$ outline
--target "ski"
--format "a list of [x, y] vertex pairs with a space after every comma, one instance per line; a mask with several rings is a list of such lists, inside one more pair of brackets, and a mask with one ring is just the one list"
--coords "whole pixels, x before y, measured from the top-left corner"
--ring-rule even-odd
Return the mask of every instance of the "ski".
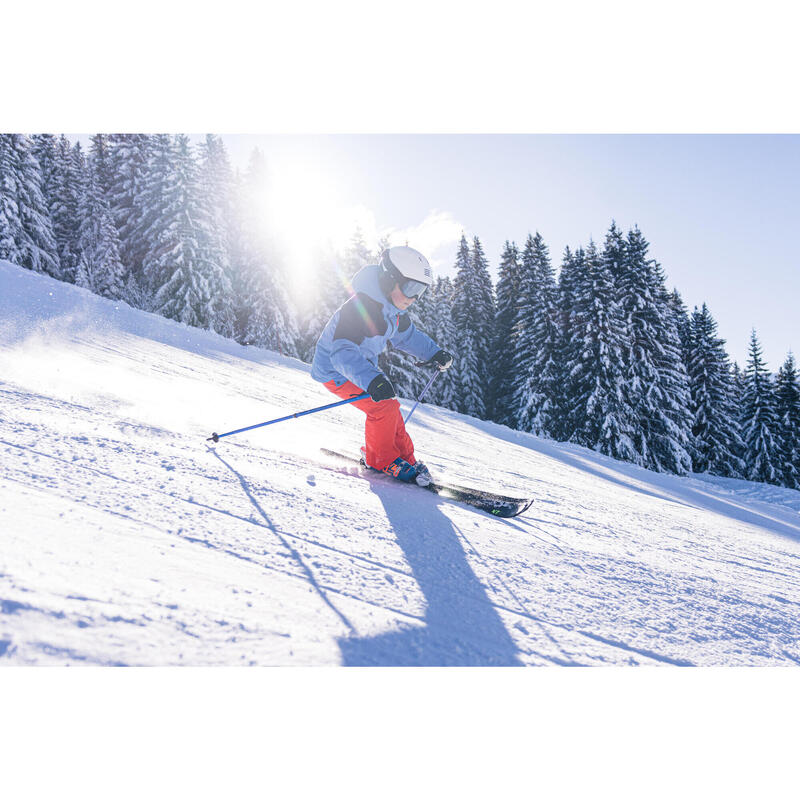
[[[443, 498], [461, 502], [498, 517], [509, 518], [517, 516], [528, 510], [533, 505], [533, 500], [509, 497], [471, 488], [433, 482], [425, 486], [420, 486], [414, 482], [407, 485], [426, 490], [434, 493]], [[379, 475], [383, 474], [366, 467], [361, 459], [321, 447], [321, 452], [325, 455], [348, 463], [357, 465]]]

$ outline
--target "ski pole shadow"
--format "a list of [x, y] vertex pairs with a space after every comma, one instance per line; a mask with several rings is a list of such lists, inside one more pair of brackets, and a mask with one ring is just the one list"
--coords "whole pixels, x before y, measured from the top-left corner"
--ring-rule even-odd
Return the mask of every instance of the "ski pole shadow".
[[338, 640], [344, 666], [521, 666], [516, 647], [480, 581], [471, 568], [455, 528], [442, 510], [443, 501], [426, 493], [420, 498], [412, 490], [374, 480], [370, 487], [383, 505], [387, 518], [426, 602], [425, 624], [366, 638], [347, 637]]
[[216, 458], [234, 475], [251, 504], [261, 517], [266, 525], [272, 532], [301, 568], [310, 586], [330, 609], [335, 614], [348, 630], [354, 631], [353, 625], [349, 620], [333, 603], [326, 592], [316, 579], [313, 573], [306, 563], [302, 556], [286, 537], [282, 535], [266, 513], [256, 498], [250, 486], [242, 474], [238, 471], [213, 448], [206, 445], [206, 449]]

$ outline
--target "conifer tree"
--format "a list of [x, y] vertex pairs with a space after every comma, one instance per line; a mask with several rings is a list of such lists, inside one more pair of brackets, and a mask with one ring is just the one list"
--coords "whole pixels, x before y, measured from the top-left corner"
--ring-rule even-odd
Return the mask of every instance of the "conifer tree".
[[617, 459], [638, 463], [640, 458], [633, 443], [634, 414], [626, 402], [624, 351], [627, 345], [625, 330], [610, 271], [591, 241], [584, 255], [580, 250], [573, 260], [571, 280], [573, 296], [573, 307], [565, 370], [569, 376], [566, 402], [567, 424], [572, 431], [570, 440]]
[[771, 378], [762, 357], [762, 349], [754, 329], [751, 336], [748, 362], [744, 377], [744, 394], [742, 398], [742, 411], [741, 422], [743, 433], [746, 476], [747, 480], [771, 483], [779, 483], [781, 478], [779, 443], [777, 436], [778, 421], [776, 413], [774, 391]]
[[637, 461], [651, 469], [685, 475], [691, 468], [691, 459], [687, 449], [690, 445], [691, 423], [689, 382], [681, 354], [680, 339], [660, 268], [647, 254], [649, 246], [638, 228], [631, 229], [626, 241], [613, 223], [607, 237], [604, 256], [609, 273], [614, 277], [626, 338], [624, 354], [626, 403], [633, 413], [633, 442], [639, 457]]
[[472, 272], [475, 278], [478, 291], [476, 298], [477, 302], [475, 309], [476, 313], [476, 320], [480, 334], [481, 352], [484, 358], [482, 374], [488, 392], [491, 367], [489, 360], [491, 353], [491, 337], [495, 316], [495, 306], [494, 289], [489, 272], [489, 265], [479, 238], [474, 236], [471, 251]]
[[557, 362], [559, 345], [557, 302], [557, 287], [547, 247], [538, 231], [535, 236], [528, 235], [522, 258], [513, 368], [517, 427], [540, 436], [552, 436], [557, 423], [556, 390], [559, 373]]
[[111, 170], [109, 134], [96, 134], [91, 137], [91, 142], [88, 160], [94, 172], [94, 178], [100, 191], [108, 203], [109, 193], [113, 178]]
[[[155, 221], [152, 215], [146, 217], [145, 201], [143, 197], [145, 179], [149, 180], [151, 196], [149, 200], [151, 208], [159, 206], [152, 195], [152, 176], [152, 168], [149, 164], [151, 157], [150, 151], [151, 137], [144, 134], [109, 134], [108, 139], [108, 199], [120, 241], [120, 255], [127, 274], [131, 276], [137, 284], [144, 286], [147, 282], [142, 272], [143, 261], [148, 247], [147, 232]], [[160, 149], [164, 149], [163, 137], [152, 137], [153, 141], [161, 138]]]
[[455, 262], [456, 274], [452, 313], [458, 346], [454, 356], [455, 363], [451, 369], [455, 369], [459, 380], [456, 401], [458, 410], [476, 415], [482, 415], [485, 411], [482, 387], [479, 386], [479, 366], [476, 340], [476, 333], [473, 323], [468, 295], [471, 290], [469, 286], [471, 279], [470, 253], [466, 237], [462, 234]]
[[737, 363], [739, 362], [734, 362], [731, 368], [731, 378], [732, 382], [734, 403], [735, 407], [741, 409], [746, 386], [744, 373]]
[[72, 148], [66, 136], [62, 134], [58, 139], [55, 151], [54, 173], [51, 180], [49, 208], [60, 264], [61, 279], [71, 283], [75, 283], [79, 256], [79, 231], [80, 223], [78, 210], [83, 191], [85, 164], [79, 142]]
[[242, 171], [236, 168], [233, 177], [233, 211], [231, 221], [231, 230], [229, 255], [231, 263], [232, 296], [234, 320], [234, 340], [243, 344], [251, 309], [252, 298], [250, 294], [248, 262], [250, 258], [245, 232], [248, 225], [252, 224], [253, 210], [250, 206], [252, 190]]
[[223, 336], [230, 337], [234, 336], [235, 322], [230, 239], [233, 233], [233, 175], [224, 145], [220, 138], [209, 134], [199, 148], [200, 159], [197, 186], [198, 224], [200, 228], [200, 244], [201, 262], [207, 271], [211, 301], [210, 323], [212, 328]]
[[492, 366], [492, 398], [493, 418], [499, 423], [511, 426], [516, 424], [516, 410], [514, 402], [514, 354], [516, 347], [516, 327], [520, 288], [520, 255], [516, 245], [506, 240], [500, 262], [499, 277], [496, 290], [497, 301], [493, 336], [491, 362]]
[[[455, 355], [458, 353], [458, 346], [456, 330], [453, 318], [452, 304], [455, 290], [452, 280], [447, 277], [439, 277], [432, 288], [432, 299], [426, 331], [441, 348]], [[458, 406], [459, 377], [454, 370], [454, 366], [438, 375], [432, 387], [429, 401], [446, 408], [456, 410]]]
[[30, 137], [31, 145], [31, 150], [39, 165], [41, 178], [41, 191], [52, 225], [52, 209], [56, 194], [57, 176], [57, 153], [58, 137], [52, 134], [35, 134]]
[[691, 322], [687, 308], [678, 290], [674, 289], [668, 297], [668, 304], [671, 308], [680, 342], [681, 358], [688, 373], [688, 367], [692, 345], [692, 331]]
[[80, 198], [79, 212], [78, 259], [75, 280], [76, 284], [110, 299], [120, 299], [123, 294], [124, 269], [119, 254], [119, 245], [117, 233], [105, 193], [100, 185], [96, 165], [92, 162], [88, 168], [87, 178]]
[[[119, 224], [118, 205], [115, 209], [116, 184], [111, 194], [110, 205], [117, 225], [123, 262], [129, 270], [131, 265], [123, 255], [132, 253], [134, 245], [129, 241], [134, 235], [140, 240], [135, 246], [142, 254], [142, 260], [136, 269], [131, 270], [154, 296], [169, 281], [174, 271], [169, 262], [169, 246], [161, 240], [176, 230], [181, 213], [181, 197], [176, 195], [175, 150], [172, 136], [168, 134], [153, 135], [148, 145], [148, 158], [145, 168], [136, 177], [136, 194], [131, 198], [133, 204], [126, 223], [129, 232], [126, 237], [125, 226]], [[120, 154], [117, 149], [112, 149], [112, 155], [117, 158]]]
[[569, 395], [571, 383], [570, 368], [570, 360], [574, 351], [573, 331], [577, 324], [575, 315], [576, 307], [575, 303], [577, 280], [585, 268], [584, 261], [584, 253], [581, 248], [573, 254], [567, 245], [563, 253], [556, 298], [556, 321], [558, 329], [558, 344], [555, 359], [559, 372], [553, 400], [555, 407], [554, 418], [551, 427], [551, 436], [560, 441], [569, 440], [574, 432], [570, 418], [571, 400]]
[[142, 272], [147, 285], [153, 293], [157, 313], [195, 327], [210, 328], [213, 320], [208, 263], [202, 248], [201, 238], [203, 233], [198, 224], [200, 213], [196, 200], [197, 185], [196, 166], [192, 158], [187, 137], [181, 136], [157, 135], [153, 144], [153, 156], [148, 166], [141, 197], [145, 214], [143, 218], [148, 224], [144, 234], [147, 247], [142, 263]]
[[61, 278], [61, 273], [51, 221], [42, 191], [42, 176], [40, 166], [32, 150], [32, 144], [27, 136], [19, 134], [0, 134], [0, 257], [25, 268], [57, 278]]
[[693, 471], [726, 477], [741, 478], [744, 473], [744, 464], [739, 456], [743, 446], [739, 432], [738, 407], [735, 402], [735, 391], [732, 374], [723, 341], [716, 336], [717, 324], [704, 303], [700, 311], [695, 308], [690, 321], [688, 352], [688, 366], [693, 415], [692, 440]]
[[456, 264], [455, 295], [453, 301], [453, 318], [458, 344], [456, 369], [459, 383], [458, 409], [463, 413], [486, 419], [488, 394], [491, 367], [489, 361], [492, 329], [494, 321], [494, 298], [486, 260], [478, 237], [473, 237], [473, 246], [471, 251], [462, 233]]
[[780, 463], [783, 485], [793, 489], [800, 489], [800, 384], [793, 354], [789, 353], [777, 376], [776, 389]]

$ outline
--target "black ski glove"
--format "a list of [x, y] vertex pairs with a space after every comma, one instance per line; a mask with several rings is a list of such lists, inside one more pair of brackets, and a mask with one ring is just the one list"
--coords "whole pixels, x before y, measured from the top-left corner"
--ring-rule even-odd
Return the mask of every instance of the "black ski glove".
[[447, 370], [453, 363], [453, 357], [447, 350], [440, 350], [432, 356], [429, 363], [435, 364], [439, 369], [441, 371]]
[[373, 401], [378, 402], [395, 397], [395, 390], [388, 378], [384, 375], [380, 374], [373, 379], [367, 388], [367, 392], [370, 394]]

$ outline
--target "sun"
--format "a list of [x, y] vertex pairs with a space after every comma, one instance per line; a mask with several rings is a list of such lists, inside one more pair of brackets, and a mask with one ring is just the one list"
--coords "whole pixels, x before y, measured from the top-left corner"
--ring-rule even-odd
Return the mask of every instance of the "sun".
[[346, 245], [363, 213], [345, 203], [342, 193], [336, 188], [341, 180], [323, 167], [298, 157], [283, 156], [273, 160], [268, 159], [264, 186], [260, 189], [259, 212], [264, 222], [265, 232], [282, 256], [294, 289], [301, 289], [314, 278], [315, 270], [321, 253], [339, 251]]

